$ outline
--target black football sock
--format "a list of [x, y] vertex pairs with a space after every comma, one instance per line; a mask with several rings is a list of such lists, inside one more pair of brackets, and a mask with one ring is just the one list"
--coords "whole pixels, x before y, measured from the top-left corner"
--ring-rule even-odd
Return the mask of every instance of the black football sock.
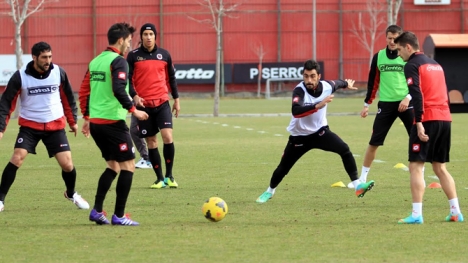
[[163, 155], [165, 160], [166, 172], [166, 177], [172, 177], [172, 171], [175, 153], [175, 150], [174, 143], [169, 143], [171, 144], [164, 144], [163, 151]]
[[121, 170], [117, 183], [116, 188], [116, 200], [114, 214], [118, 217], [120, 218], [124, 216], [125, 208], [129, 193], [131, 188], [133, 177], [133, 172], [132, 172], [125, 170]]
[[67, 196], [70, 198], [72, 198], [74, 194], [75, 190], [76, 174], [76, 170], [74, 166], [73, 169], [73, 170], [69, 172], [66, 172], [62, 170], [62, 177], [65, 183]]
[[117, 175], [117, 174], [114, 170], [107, 168], [106, 169], [101, 176], [98, 183], [98, 186], [96, 194], [95, 199], [94, 209], [99, 213], [103, 211], [103, 203], [105, 199], [106, 195], [109, 190], [111, 186], [113, 181]]
[[158, 180], [163, 181], [164, 181], [164, 177], [162, 172], [161, 163], [161, 158], [159, 153], [158, 148], [154, 148], [156, 149], [148, 149], [148, 154], [151, 164], [152, 162], [153, 169], [155, 172]]
[[357, 167], [354, 156], [352, 154], [349, 150], [344, 153], [340, 154], [342, 159], [343, 164], [345, 169], [348, 174], [351, 181], [354, 181], [358, 179], [358, 172]]
[[16, 177], [16, 173], [18, 169], [19, 168], [10, 162], [9, 162], [4, 169], [1, 180], [0, 187], [0, 201], [5, 201], [5, 198], [8, 192]]

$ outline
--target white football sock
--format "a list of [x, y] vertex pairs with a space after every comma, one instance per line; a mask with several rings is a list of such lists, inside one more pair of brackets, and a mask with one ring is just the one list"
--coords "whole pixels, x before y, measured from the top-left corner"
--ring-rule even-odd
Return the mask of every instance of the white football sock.
[[273, 196], [275, 192], [275, 188], [268, 187], [267, 192], [272, 194]]
[[454, 198], [454, 199], [449, 200], [450, 207], [450, 211], [451, 215], [456, 215], [460, 213], [459, 202], [458, 203], [458, 198]]
[[416, 217], [422, 216], [422, 203], [413, 203], [412, 206], [413, 206], [412, 215], [413, 218], [418, 218]]
[[352, 181], [352, 182], [354, 186], [355, 189], [357, 189], [358, 185], [362, 183], [360, 179], [356, 179], [358, 180]]
[[370, 167], [368, 167], [362, 166], [360, 178], [359, 178], [362, 182], [366, 182], [367, 181], [367, 177], [370, 170]]

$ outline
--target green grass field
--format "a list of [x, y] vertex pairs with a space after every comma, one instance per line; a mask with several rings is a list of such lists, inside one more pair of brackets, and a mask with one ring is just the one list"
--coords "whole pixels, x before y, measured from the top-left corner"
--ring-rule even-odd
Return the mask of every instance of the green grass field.
[[[467, 262], [465, 223], [448, 223], [443, 220], [450, 210], [442, 189], [427, 189], [423, 209], [425, 221], [423, 225], [398, 225], [397, 220], [408, 215], [411, 210], [411, 200], [408, 172], [393, 167], [398, 163], [407, 164], [407, 135], [398, 119], [387, 137], [385, 146], [380, 148], [369, 175], [377, 184], [363, 199], [356, 198], [353, 191], [346, 188], [332, 188], [331, 184], [342, 180], [346, 185], [349, 181], [338, 155], [316, 150], [307, 153], [296, 165], [279, 186], [273, 199], [262, 205], [254, 201], [268, 186], [271, 174], [278, 164], [288, 136], [286, 128], [291, 118], [287, 116], [257, 117], [186, 117], [195, 114], [211, 114], [213, 107], [212, 100], [181, 100], [182, 116], [174, 120], [174, 136], [176, 151], [174, 175], [181, 188], [154, 190], [148, 188], [155, 179], [154, 172], [147, 169], [136, 171], [126, 211], [142, 225], [138, 227], [97, 226], [88, 220], [89, 211], [78, 210], [73, 204], [63, 198], [64, 185], [55, 159], [48, 159], [44, 146], [40, 143], [37, 156], [29, 155], [17, 174], [16, 180], [7, 197], [4, 212], [0, 213], [0, 262], [270, 262]], [[329, 106], [329, 126], [346, 141], [355, 155], [359, 171], [371, 131], [374, 114], [363, 120], [357, 115], [339, 115], [334, 113], [358, 113], [362, 107], [362, 98], [356, 99], [336, 99]], [[86, 139], [81, 134], [77, 137], [69, 136], [74, 162], [78, 173], [77, 190], [92, 206], [99, 176], [106, 166], [92, 139]], [[464, 169], [467, 162], [465, 130], [468, 125], [468, 114], [453, 114], [451, 162], [447, 166], [456, 181], [461, 207], [466, 215], [468, 180]], [[220, 114], [263, 113], [290, 113], [290, 99], [261, 100], [221, 99]], [[209, 222], [202, 216], [201, 205], [210, 196], [219, 196], [228, 203], [229, 213], [223, 221], [216, 223]], [[0, 144], [0, 167], [6, 165], [11, 155], [18, 128], [16, 120], [12, 120]], [[110, 215], [114, 211], [115, 182], [107, 197], [104, 208]], [[430, 166], [426, 164], [426, 183], [437, 181]], [[377, 111], [374, 104], [370, 111]]]

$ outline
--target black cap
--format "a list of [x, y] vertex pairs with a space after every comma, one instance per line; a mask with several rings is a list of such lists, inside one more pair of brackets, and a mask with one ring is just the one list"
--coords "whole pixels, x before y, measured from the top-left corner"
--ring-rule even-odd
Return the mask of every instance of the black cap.
[[142, 38], [143, 32], [146, 30], [152, 30], [154, 33], [156, 37], [157, 33], [155, 25], [150, 23], [147, 23], [143, 25], [140, 30], [140, 38]]

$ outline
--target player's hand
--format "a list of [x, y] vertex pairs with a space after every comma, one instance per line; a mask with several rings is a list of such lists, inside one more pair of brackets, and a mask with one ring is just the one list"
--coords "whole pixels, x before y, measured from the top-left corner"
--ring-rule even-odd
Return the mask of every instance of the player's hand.
[[143, 104], [145, 100], [137, 95], [133, 98], [135, 104], [137, 107], [141, 107], [144, 108], [144, 104]]
[[361, 118], [366, 118], [368, 115], [368, 107], [366, 106], [365, 105], [361, 111], [360, 116], [361, 114]]
[[78, 130], [78, 126], [79, 125], [75, 124], [71, 126], [70, 125], [70, 129], [69, 132], [73, 132], [75, 136], [75, 138]]
[[1, 132], [0, 133], [0, 141], [3, 137], [3, 134], [5, 133]]
[[174, 103], [172, 108], [172, 112], [177, 119], [178, 116], [180, 111], [180, 107], [179, 98], [175, 99], [174, 98]]
[[398, 109], [399, 112], [403, 112], [407, 110], [408, 108], [409, 103], [410, 101], [409, 99], [405, 97], [400, 103]]
[[316, 105], [316, 108], [320, 109], [324, 108], [327, 104], [333, 101], [334, 95], [332, 94], [326, 97], [326, 98]]
[[89, 120], [85, 120], [81, 131], [82, 131], [82, 134], [87, 138], [89, 138], [90, 134], [90, 124]]
[[148, 118], [148, 114], [146, 112], [138, 110], [136, 110], [131, 114], [134, 116], [139, 120], [147, 120]]
[[355, 87], [354, 86], [355, 80], [350, 79], [346, 79], [344, 80], [348, 83], [348, 87], [347, 88], [352, 90], [356, 90], [359, 88]]
[[425, 134], [425, 129], [422, 123], [421, 122], [417, 122], [419, 123], [416, 123], [417, 129], [417, 133], [419, 138], [422, 142], [426, 142], [429, 141], [429, 136]]

